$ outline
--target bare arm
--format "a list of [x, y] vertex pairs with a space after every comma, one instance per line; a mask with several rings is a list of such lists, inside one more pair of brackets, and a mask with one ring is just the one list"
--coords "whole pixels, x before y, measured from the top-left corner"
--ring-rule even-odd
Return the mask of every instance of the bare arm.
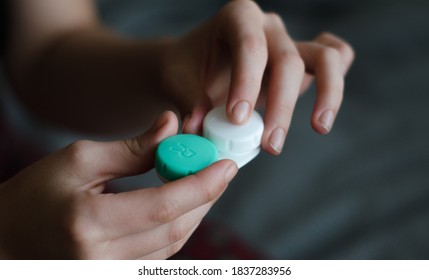
[[163, 50], [167, 46], [166, 41], [157, 41], [145, 42], [123, 38], [103, 27], [98, 18], [93, 2], [86, 0], [13, 0], [11, 5], [13, 22], [12, 21], [11, 39], [8, 46], [8, 68], [17, 95], [27, 108], [40, 117], [76, 129], [102, 133], [117, 132], [128, 132], [140, 129], [149, 123], [165, 109], [172, 107], [166, 100], [160, 88], [160, 62]]
[[265, 106], [264, 123], [265, 127], [261, 145], [267, 152], [276, 155], [281, 153], [299, 94], [308, 87], [313, 78], [316, 82], [317, 94], [311, 120], [314, 130], [325, 135], [331, 130], [342, 101], [344, 89], [344, 78], [354, 59], [354, 52], [350, 45], [339, 37], [329, 33], [323, 33], [310, 41], [296, 42], [290, 36], [281, 18], [276, 14], [264, 12], [253, 0], [237, 0], [229, 2], [213, 17], [183, 37], [172, 40], [157, 40], [149, 42], [135, 41], [119, 37], [101, 26], [92, 3], [85, 0], [15, 0], [14, 7], [16, 21], [10, 48], [10, 68], [20, 97], [35, 113], [72, 127], [102, 132], [136, 129], [151, 121], [163, 110], [176, 105], [184, 117], [183, 130], [188, 133], [199, 133], [206, 113], [215, 103], [225, 103], [229, 121], [238, 124], [245, 123], [258, 100]]

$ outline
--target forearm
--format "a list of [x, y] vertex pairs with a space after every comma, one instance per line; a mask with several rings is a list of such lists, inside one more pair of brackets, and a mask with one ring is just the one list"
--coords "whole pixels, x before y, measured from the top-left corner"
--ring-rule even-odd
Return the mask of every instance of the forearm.
[[169, 105], [162, 92], [161, 69], [162, 54], [168, 43], [164, 41], [144, 42], [133, 41], [118, 36], [100, 28], [78, 30], [58, 36], [42, 49], [32, 62], [29, 68], [22, 71], [11, 71], [18, 96], [31, 111], [44, 118], [76, 129], [103, 132], [120, 131], [127, 132], [134, 129], [141, 129], [145, 123], [151, 123], [154, 117]]
[[94, 4], [88, 0], [13, 0], [11, 4], [12, 26], [7, 50], [8, 72], [16, 94], [28, 110], [47, 120], [76, 129], [94, 132], [128, 132], [135, 129], [140, 131], [145, 124], [150, 123], [159, 112], [170, 106], [162, 94], [161, 68], [163, 53], [168, 44], [167, 40], [146, 42], [124, 38], [103, 27], [98, 18]]

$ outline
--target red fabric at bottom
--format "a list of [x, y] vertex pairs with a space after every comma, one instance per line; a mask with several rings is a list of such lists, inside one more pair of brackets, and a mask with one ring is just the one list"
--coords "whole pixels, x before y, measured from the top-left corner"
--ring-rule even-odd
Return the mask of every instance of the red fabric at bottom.
[[257, 251], [243, 241], [230, 230], [220, 224], [211, 222], [204, 220], [196, 230], [184, 247], [175, 255], [170, 259], [205, 260], [220, 260], [225, 259], [227, 260], [232, 259], [247, 260], [268, 259], [263, 254]]

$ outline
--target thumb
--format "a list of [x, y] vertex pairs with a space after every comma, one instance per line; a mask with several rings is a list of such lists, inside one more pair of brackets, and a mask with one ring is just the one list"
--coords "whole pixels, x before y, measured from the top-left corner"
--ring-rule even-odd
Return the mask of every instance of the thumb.
[[80, 176], [85, 173], [85, 177], [91, 182], [95, 181], [99, 182], [127, 176], [135, 175], [146, 172], [154, 167], [155, 152], [158, 144], [165, 138], [177, 133], [178, 126], [178, 122], [177, 118], [173, 112], [169, 111], [163, 113], [154, 125], [147, 131], [143, 134], [130, 139], [108, 142], [79, 141], [69, 147], [68, 153], [75, 160], [73, 170], [80, 171]]

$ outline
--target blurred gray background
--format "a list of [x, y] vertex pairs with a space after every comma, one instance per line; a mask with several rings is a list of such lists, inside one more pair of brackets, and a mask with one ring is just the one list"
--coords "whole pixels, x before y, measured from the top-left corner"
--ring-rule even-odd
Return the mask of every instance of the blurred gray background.
[[[283, 154], [278, 157], [262, 154], [242, 170], [221, 199], [209, 214], [208, 218], [227, 225], [253, 247], [273, 258], [296, 259], [429, 259], [429, 15], [429, 1], [312, 0], [290, 1], [256, 1], [266, 10], [275, 11], [282, 16], [292, 36], [300, 40], [308, 40], [325, 30], [333, 32], [348, 40], [356, 52], [356, 60], [347, 78], [344, 102], [333, 131], [329, 136], [319, 136], [310, 128], [310, 115], [314, 100], [314, 88], [299, 100]], [[146, 37], [184, 34], [214, 14], [226, 1], [204, 0], [121, 1], [99, 0], [100, 12], [106, 23], [120, 32], [131, 36]]]
[[[253, 247], [270, 258], [291, 259], [429, 259], [429, 9], [429, 1], [407, 0], [354, 0], [348, 1], [332, 0], [268, 1], [256, 1], [266, 10], [275, 11], [282, 16], [292, 36], [300, 40], [310, 40], [322, 31], [331, 31], [345, 38], [356, 50], [356, 60], [347, 77], [344, 102], [333, 130], [328, 136], [319, 136], [310, 128], [310, 116], [314, 100], [314, 87], [299, 100], [283, 154], [277, 157], [262, 154], [242, 169], [227, 191], [206, 218], [226, 225]], [[143, 38], [184, 34], [219, 10], [227, 2], [219, 0], [161, 0], [155, 1], [123, 0], [99, 0], [100, 13], [106, 24], [125, 35]], [[154, 173], [146, 176], [123, 181], [123, 185], [160, 184]], [[55, 149], [73, 140], [82, 137], [65, 133], [56, 136]], [[27, 122], [27, 130], [36, 130], [39, 140], [48, 143], [55, 133], [41, 133], [40, 125], [35, 129]], [[12, 109], [8, 109], [11, 118], [20, 118]]]

